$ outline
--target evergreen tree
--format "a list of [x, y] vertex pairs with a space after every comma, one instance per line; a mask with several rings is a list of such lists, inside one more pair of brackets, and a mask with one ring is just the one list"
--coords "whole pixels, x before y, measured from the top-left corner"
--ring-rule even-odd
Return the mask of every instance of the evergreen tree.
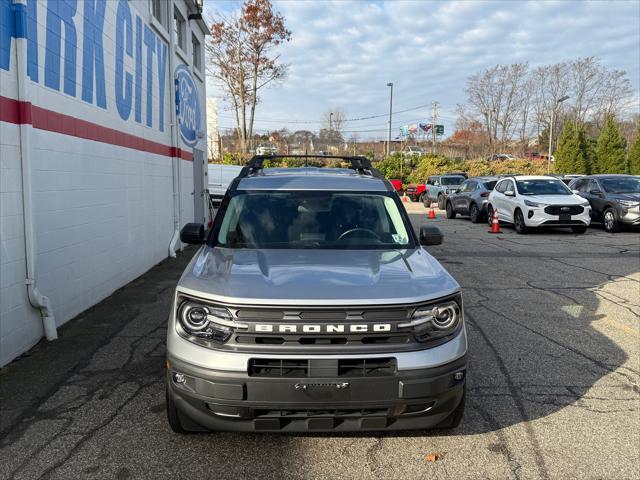
[[587, 173], [588, 169], [588, 154], [586, 133], [583, 127], [577, 125], [572, 121], [567, 121], [564, 126], [562, 133], [559, 140], [558, 147], [554, 155], [555, 164], [554, 169], [556, 173]]
[[636, 134], [636, 138], [629, 152], [629, 173], [633, 175], [640, 175], [640, 126]]
[[628, 166], [625, 153], [626, 142], [620, 131], [613, 115], [608, 115], [606, 119], [604, 127], [598, 138], [596, 150], [597, 168], [597, 173], [608, 173], [619, 174], [628, 172]]

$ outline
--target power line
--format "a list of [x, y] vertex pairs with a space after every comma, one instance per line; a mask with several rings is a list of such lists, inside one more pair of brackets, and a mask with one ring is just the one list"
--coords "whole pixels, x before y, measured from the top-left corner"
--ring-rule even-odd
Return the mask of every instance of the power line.
[[[260, 120], [256, 119], [255, 121], [261, 123], [297, 124], [321, 124], [325, 122], [322, 120], [292, 120], [276, 119]], [[384, 117], [388, 117], [388, 112], [383, 114], [346, 119], [342, 122], [354, 122]], [[425, 104], [393, 112], [393, 115], [417, 110], [430, 106], [430, 104]], [[217, 115], [223, 118], [229, 118], [234, 119], [235, 117], [231, 115]]]

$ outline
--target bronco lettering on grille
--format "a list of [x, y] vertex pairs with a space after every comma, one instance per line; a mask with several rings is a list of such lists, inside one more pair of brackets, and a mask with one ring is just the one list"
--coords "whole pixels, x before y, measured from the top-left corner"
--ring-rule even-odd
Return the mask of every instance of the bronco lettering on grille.
[[379, 333], [392, 331], [392, 324], [384, 323], [377, 323], [375, 324], [313, 324], [309, 325], [303, 324], [254, 324], [250, 326], [250, 330], [259, 333], [277, 333], [320, 334], [343, 333], [363, 333], [374, 332]]

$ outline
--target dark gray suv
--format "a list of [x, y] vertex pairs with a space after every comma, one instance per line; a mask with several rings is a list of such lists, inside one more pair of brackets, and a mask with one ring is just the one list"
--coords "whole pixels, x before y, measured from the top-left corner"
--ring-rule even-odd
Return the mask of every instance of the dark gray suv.
[[582, 177], [571, 182], [569, 187], [581, 196], [588, 200], [592, 209], [592, 221], [602, 223], [607, 232], [617, 232], [624, 226], [635, 226], [640, 225], [640, 176], [624, 175], [602, 174]]
[[455, 218], [457, 214], [468, 216], [473, 223], [480, 223], [486, 218], [487, 212], [488, 197], [498, 181], [499, 177], [472, 177], [464, 182], [456, 193], [450, 193], [446, 199], [446, 214], [447, 218], [451, 219]]

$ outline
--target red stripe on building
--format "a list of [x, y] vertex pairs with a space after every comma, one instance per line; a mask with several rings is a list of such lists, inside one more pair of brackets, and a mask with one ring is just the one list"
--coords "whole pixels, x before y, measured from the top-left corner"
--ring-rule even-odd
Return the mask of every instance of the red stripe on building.
[[35, 128], [85, 139], [136, 150], [171, 157], [178, 157], [189, 161], [193, 161], [193, 154], [189, 151], [152, 141], [114, 129], [106, 127], [74, 117], [33, 105], [29, 102], [23, 102], [0, 95], [0, 121], [16, 124], [31, 124]]

